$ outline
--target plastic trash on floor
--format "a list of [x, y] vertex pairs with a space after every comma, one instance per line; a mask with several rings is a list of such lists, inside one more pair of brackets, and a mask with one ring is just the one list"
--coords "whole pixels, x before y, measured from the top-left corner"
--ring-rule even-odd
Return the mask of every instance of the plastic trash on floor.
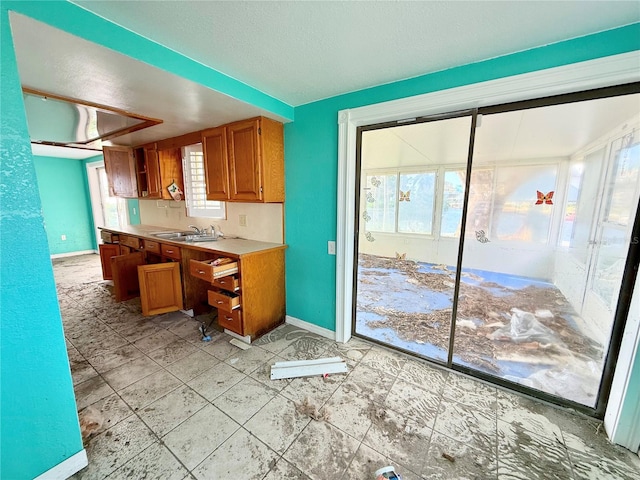
[[515, 308], [511, 310], [512, 314], [510, 322], [489, 335], [492, 340], [505, 341], [509, 341], [517, 343], [532, 342], [538, 342], [542, 344], [563, 344], [551, 329], [542, 324], [533, 313], [523, 311]]

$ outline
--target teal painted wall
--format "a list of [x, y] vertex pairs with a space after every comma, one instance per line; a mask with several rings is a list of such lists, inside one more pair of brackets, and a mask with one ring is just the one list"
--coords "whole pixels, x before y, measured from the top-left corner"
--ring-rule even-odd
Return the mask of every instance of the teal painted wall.
[[[45, 228], [51, 254], [60, 254], [94, 249], [95, 239], [85, 163], [80, 160], [34, 156], [34, 162], [45, 223]], [[61, 240], [61, 235], [66, 235], [66, 240]]]
[[636, 50], [640, 50], [640, 23], [522, 52], [348, 94], [301, 106], [295, 108], [295, 121], [285, 125], [286, 191], [285, 226], [287, 249], [286, 291], [287, 295], [287, 314], [330, 330], [335, 330], [335, 256], [327, 255], [327, 241], [336, 238], [338, 119], [338, 111], [476, 83]]
[[6, 8], [2, 2], [0, 9], [1, 76], [2, 92], [0, 99], [0, 203], [0, 331], [0, 419], [0, 465], [2, 479], [31, 479], [57, 465], [83, 449], [69, 364], [67, 355], [44, 222], [18, 75]]

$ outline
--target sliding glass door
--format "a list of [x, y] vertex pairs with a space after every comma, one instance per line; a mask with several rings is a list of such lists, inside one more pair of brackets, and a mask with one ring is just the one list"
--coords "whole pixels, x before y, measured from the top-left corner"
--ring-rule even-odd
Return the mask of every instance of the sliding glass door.
[[427, 119], [408, 125], [377, 127], [361, 131], [358, 224], [355, 324], [354, 329], [357, 334], [442, 363], [448, 360], [458, 246], [464, 196], [464, 183], [458, 172], [466, 169], [472, 116], [468, 113], [444, 119]]
[[469, 111], [446, 118], [432, 118], [360, 128], [359, 135], [358, 205], [353, 333], [461, 371], [559, 403], [577, 406], [592, 413], [596, 410], [607, 361], [612, 362], [610, 340], [621, 332], [625, 319], [614, 320], [640, 192], [640, 94], [577, 96], [480, 109], [476, 118]]

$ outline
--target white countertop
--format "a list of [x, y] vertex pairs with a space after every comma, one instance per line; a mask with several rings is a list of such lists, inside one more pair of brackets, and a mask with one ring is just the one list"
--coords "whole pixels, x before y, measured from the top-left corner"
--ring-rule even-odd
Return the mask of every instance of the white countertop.
[[187, 231], [181, 228], [173, 229], [165, 227], [159, 227], [147, 225], [130, 225], [128, 226], [115, 228], [109, 227], [98, 227], [102, 230], [140, 237], [162, 243], [166, 243], [192, 249], [232, 254], [240, 257], [241, 256], [272, 249], [283, 249], [288, 247], [284, 244], [273, 243], [237, 238], [231, 238], [223, 237], [214, 241], [202, 242], [174, 241], [170, 239], [156, 237], [152, 233], [183, 231]]

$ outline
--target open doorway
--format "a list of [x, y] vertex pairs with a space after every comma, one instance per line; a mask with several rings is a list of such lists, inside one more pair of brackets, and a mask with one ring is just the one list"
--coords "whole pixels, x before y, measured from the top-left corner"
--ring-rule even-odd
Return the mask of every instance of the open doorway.
[[353, 333], [501, 384], [523, 388], [559, 403], [596, 409], [613, 330], [615, 312], [639, 194], [640, 96], [635, 94], [566, 102], [558, 100], [487, 108], [474, 112], [362, 127], [358, 131], [357, 208]]
[[126, 200], [118, 197], [109, 196], [108, 183], [105, 167], [103, 161], [99, 161], [87, 164], [87, 172], [93, 216], [96, 239], [96, 244], [99, 244], [100, 234], [99, 227], [108, 227], [119, 228], [128, 224], [128, 215], [127, 211]]

